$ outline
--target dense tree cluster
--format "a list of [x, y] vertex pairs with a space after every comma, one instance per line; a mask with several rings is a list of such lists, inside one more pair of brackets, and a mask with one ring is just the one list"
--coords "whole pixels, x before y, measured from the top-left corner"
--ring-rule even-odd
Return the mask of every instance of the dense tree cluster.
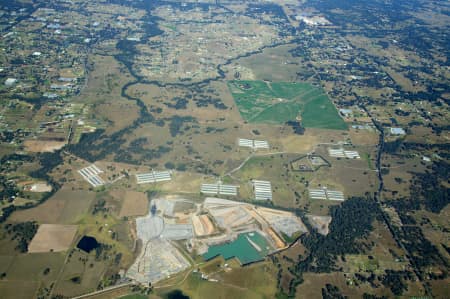
[[[6, 220], [13, 211], [20, 209], [24, 209], [33, 207], [43, 202], [53, 195], [60, 188], [60, 184], [54, 181], [48, 174], [62, 162], [61, 152], [59, 151], [52, 153], [42, 153], [37, 155], [40, 167], [36, 170], [29, 173], [32, 177], [44, 180], [52, 187], [52, 191], [43, 193], [41, 198], [37, 201], [35, 203], [29, 202], [22, 206], [10, 205], [2, 208], [2, 212], [0, 214], [0, 223]], [[28, 155], [11, 154], [3, 156], [0, 160], [0, 171], [6, 173], [14, 171], [21, 166], [23, 162], [35, 162], [35, 157]], [[0, 175], [0, 200], [12, 201], [15, 196], [23, 196], [23, 191], [17, 187], [14, 181], [8, 179], [7, 177]]]
[[24, 253], [28, 251], [28, 246], [30, 242], [36, 233], [38, 228], [38, 224], [34, 221], [30, 221], [21, 223], [13, 224], [8, 223], [5, 226], [6, 233], [11, 236], [11, 240], [17, 242], [17, 246], [15, 248], [18, 252]]
[[182, 109], [186, 109], [189, 101], [187, 99], [178, 97], [176, 97], [172, 99], [175, 103], [176, 104], [168, 103], [164, 103], [167, 107], [176, 109], [177, 110]]
[[40, 168], [35, 171], [34, 171], [29, 174], [33, 177], [40, 178], [48, 180], [50, 180], [49, 174], [52, 170], [58, 166], [63, 163], [63, 158], [61, 157], [61, 153], [60, 151], [56, 151], [54, 152], [50, 152], [40, 153], [38, 156], [40, 167]]
[[[381, 220], [381, 211], [377, 203], [372, 198], [364, 198], [354, 197], [345, 201], [339, 206], [330, 207], [330, 213], [333, 218], [329, 228], [330, 230], [328, 235], [324, 236], [318, 233], [310, 224], [304, 214], [301, 210], [294, 210], [295, 213], [302, 218], [303, 222], [308, 226], [309, 233], [300, 237], [300, 241], [307, 248], [307, 254], [304, 256], [299, 256], [288, 269], [288, 273], [284, 274], [290, 277], [288, 293], [283, 295], [288, 296], [295, 297], [296, 287], [303, 282], [303, 272], [328, 272], [339, 271], [335, 264], [337, 256], [343, 256], [346, 254], [352, 254], [363, 253], [369, 248], [363, 241], [373, 228], [373, 223], [376, 219]], [[278, 277], [278, 287], [280, 288], [284, 270], [282, 269], [277, 257], [273, 256], [272, 260], [279, 270]], [[332, 296], [334, 290], [331, 286], [324, 290], [326, 296]]]
[[403, 143], [402, 139], [396, 139], [395, 141], [385, 142], [384, 145], [383, 149], [385, 153], [392, 154], [396, 154], [401, 147]]
[[331, 211], [332, 221], [329, 227], [330, 231], [327, 237], [319, 234], [313, 230], [310, 234], [304, 235], [301, 239], [302, 243], [307, 247], [310, 253], [306, 270], [316, 272], [330, 272], [336, 269], [334, 263], [336, 256], [340, 255], [361, 253], [365, 251], [364, 243], [358, 242], [359, 239], [364, 238], [369, 234], [373, 227], [372, 226], [373, 221], [381, 216], [381, 212], [377, 203], [371, 199], [359, 198], [352, 198], [343, 202], [341, 206], [337, 206], [331, 207]]
[[449, 263], [446, 259], [442, 257], [439, 251], [429, 240], [425, 238], [420, 227], [414, 226], [402, 226], [400, 231], [400, 235], [402, 239], [402, 242], [409, 253], [411, 254], [410, 259], [417, 269], [425, 270], [431, 266], [442, 266], [447, 269], [450, 267]]
[[303, 135], [305, 131], [305, 129], [302, 125], [301, 122], [297, 121], [290, 121], [286, 122], [286, 125], [291, 126], [295, 134], [299, 135]]
[[0, 175], [0, 202], [4, 201], [8, 201], [9, 202], [13, 201], [15, 197], [20, 195], [22, 192], [16, 185], [12, 180], [8, 180], [7, 177]]
[[403, 292], [407, 290], [407, 285], [404, 280], [412, 280], [413, 276], [411, 272], [407, 271], [402, 271], [386, 270], [386, 274], [383, 276], [381, 281], [384, 286], [388, 288], [392, 291], [394, 295], [398, 296], [402, 296]]
[[183, 126], [185, 123], [189, 123], [196, 122], [196, 120], [194, 117], [186, 116], [184, 117], [176, 115], [170, 119], [171, 121], [169, 127], [171, 136], [174, 137], [181, 133]]
[[341, 294], [339, 288], [336, 286], [327, 283], [325, 287], [326, 288], [322, 288], [322, 298], [325, 299], [347, 299], [348, 297]]
[[431, 172], [421, 173], [415, 173], [414, 182], [411, 186], [411, 194], [420, 195], [423, 203], [426, 209], [434, 213], [438, 213], [450, 203], [450, 189], [442, 185], [442, 182], [447, 182], [450, 175], [450, 165], [445, 161], [437, 161], [433, 163]]

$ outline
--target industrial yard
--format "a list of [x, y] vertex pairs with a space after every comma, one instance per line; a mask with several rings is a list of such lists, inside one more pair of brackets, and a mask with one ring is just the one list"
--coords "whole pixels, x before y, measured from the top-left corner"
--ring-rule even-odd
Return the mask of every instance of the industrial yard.
[[[246, 203], [217, 198], [207, 197], [201, 204], [181, 197], [156, 198], [151, 201], [148, 215], [136, 219], [137, 237], [142, 241], [143, 247], [138, 258], [127, 272], [127, 276], [139, 282], [156, 282], [188, 268], [190, 264], [183, 254], [195, 253], [203, 255], [204, 259], [208, 260], [220, 255], [227, 259], [236, 257], [242, 265], [263, 259], [266, 255], [285, 248], [290, 244], [285, 239], [299, 236], [308, 230], [299, 218], [290, 212], [281, 211], [257, 206]], [[179, 248], [175, 241], [185, 240], [183, 248]]]
[[146, 241], [141, 253], [136, 261], [128, 271], [127, 276], [141, 283], [156, 282], [168, 278], [172, 275], [180, 272], [190, 267], [189, 263], [170, 242], [162, 238], [156, 238]]

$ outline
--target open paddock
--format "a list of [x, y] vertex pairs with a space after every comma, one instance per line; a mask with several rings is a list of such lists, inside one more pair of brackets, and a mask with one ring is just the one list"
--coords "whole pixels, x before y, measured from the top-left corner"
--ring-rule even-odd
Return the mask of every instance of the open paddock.
[[199, 174], [194, 173], [182, 172], [176, 172], [176, 180], [168, 181], [157, 187], [164, 191], [174, 193], [181, 193], [183, 194], [188, 193], [197, 194], [200, 189], [203, 180], [203, 176]]
[[243, 119], [249, 122], [262, 123], [283, 124], [288, 121], [294, 121], [300, 116], [303, 124], [305, 127], [341, 130], [347, 130], [347, 125], [339, 115], [337, 110], [324, 91], [308, 83], [276, 82], [269, 83], [264, 81], [229, 81], [228, 85], [241, 115]]
[[[61, 268], [64, 262], [64, 254], [57, 252], [48, 252], [44, 253], [28, 253], [15, 256], [14, 259], [9, 267], [7, 272], [8, 280], [13, 281], [42, 281], [49, 282], [55, 280], [58, 276]], [[43, 275], [43, 271], [47, 268], [51, 269], [48, 275]]]
[[12, 281], [6, 280], [4, 281], [0, 281], [0, 293], [3, 299], [4, 298], [27, 299], [34, 297], [39, 287], [39, 281]]
[[[95, 260], [95, 254], [88, 255], [81, 251], [76, 250], [67, 260], [67, 262], [59, 275], [59, 278], [56, 283], [53, 292], [56, 294], [60, 294], [66, 297], [73, 297], [92, 292], [96, 290], [100, 279], [105, 272], [107, 268], [108, 261], [101, 260], [99, 261]], [[71, 279], [75, 277], [80, 277], [80, 283], [74, 283]]]
[[15, 212], [10, 216], [10, 220], [14, 222], [35, 221], [47, 223], [58, 223], [60, 218], [61, 213], [64, 208], [65, 202], [64, 200], [55, 200], [52, 198], [42, 204], [36, 207], [26, 210], [22, 210]]
[[77, 221], [86, 213], [94, 198], [95, 194], [94, 192], [79, 190], [73, 190], [63, 187], [49, 199], [36, 207], [29, 209], [15, 212], [10, 216], [10, 220], [14, 222], [32, 221], [36, 221], [40, 223], [53, 224], [69, 224], [74, 223]]
[[[220, 267], [224, 263], [222, 258], [216, 258], [207, 263], [201, 268], [201, 272], [210, 274], [216, 272], [210, 277], [218, 282], [212, 282], [201, 279], [200, 273], [191, 273], [177, 288], [182, 290], [184, 294], [188, 295], [192, 298], [206, 299], [211, 298], [246, 298], [250, 299], [271, 298], [276, 298], [276, 269], [268, 262], [261, 262], [249, 265], [245, 267], [240, 267], [237, 261], [231, 259], [227, 261], [228, 267]], [[160, 293], [163, 297], [169, 290], [164, 288]], [[212, 269], [209, 272], [207, 268], [208, 267]], [[219, 263], [215, 262], [220, 259]]]
[[29, 246], [28, 250], [30, 253], [45, 252], [56, 252], [63, 251], [67, 250], [70, 246], [74, 238], [77, 231], [77, 225], [69, 225], [47, 224], [40, 225], [36, 234], [32, 240]]
[[[364, 192], [374, 192], [377, 187], [377, 172], [369, 167], [372, 165], [373, 167], [374, 163], [370, 158], [370, 162], [366, 159], [359, 159], [333, 158], [332, 168], [320, 168], [309, 181], [309, 187], [316, 189], [321, 189], [316, 187], [328, 186], [328, 189], [343, 192], [346, 198], [354, 196], [364, 196]], [[324, 155], [326, 150], [322, 145], [316, 151], [316, 153]], [[342, 200], [342, 197], [332, 196], [332, 198]], [[377, 156], [370, 151], [369, 151], [372, 157]], [[357, 148], [361, 153], [363, 150]], [[338, 195], [332, 193], [329, 195]], [[370, 150], [369, 148], [365, 150]]]
[[123, 203], [119, 215], [120, 217], [135, 216], [143, 216], [147, 214], [149, 205], [149, 201], [146, 194], [142, 192], [130, 191], [128, 190], [123, 193]]

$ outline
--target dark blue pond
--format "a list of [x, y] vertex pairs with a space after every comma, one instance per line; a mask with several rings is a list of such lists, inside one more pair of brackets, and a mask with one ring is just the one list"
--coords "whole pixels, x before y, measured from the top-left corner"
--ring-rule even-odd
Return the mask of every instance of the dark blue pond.
[[88, 253], [95, 249], [100, 245], [94, 237], [87, 236], [83, 236], [81, 240], [78, 242], [77, 247], [78, 248]]

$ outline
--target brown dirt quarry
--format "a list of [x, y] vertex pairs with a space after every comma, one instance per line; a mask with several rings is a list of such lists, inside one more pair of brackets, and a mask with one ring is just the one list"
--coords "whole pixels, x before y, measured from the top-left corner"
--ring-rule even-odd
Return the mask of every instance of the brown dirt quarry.
[[198, 236], [206, 236], [211, 234], [214, 233], [214, 226], [213, 224], [207, 215], [203, 215], [197, 216], [196, 215], [192, 217], [193, 227], [194, 225], [195, 234]]
[[74, 238], [77, 231], [77, 225], [69, 225], [47, 224], [40, 225], [36, 234], [30, 243], [28, 251], [31, 253], [45, 252], [49, 252], [51, 251], [55, 252], [64, 251], [68, 249], [72, 242]]

